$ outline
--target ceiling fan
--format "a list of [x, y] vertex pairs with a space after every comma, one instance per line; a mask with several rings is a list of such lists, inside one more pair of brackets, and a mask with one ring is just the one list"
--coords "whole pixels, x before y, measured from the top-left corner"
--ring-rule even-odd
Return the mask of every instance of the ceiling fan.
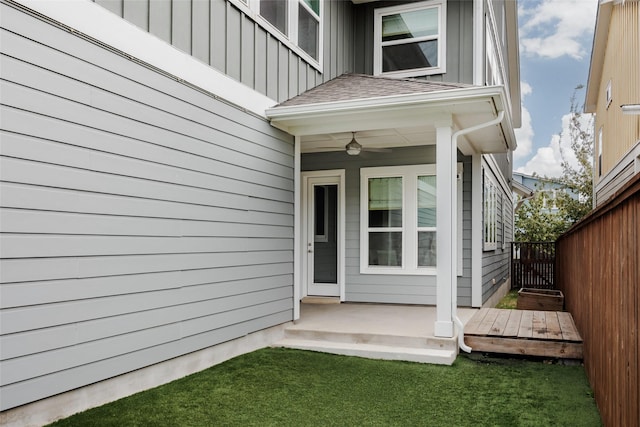
[[355, 156], [359, 155], [362, 151], [377, 152], [387, 152], [391, 151], [390, 149], [380, 148], [372, 148], [364, 147], [356, 140], [355, 136], [355, 132], [352, 132], [352, 139], [345, 147], [346, 152], [348, 155]]

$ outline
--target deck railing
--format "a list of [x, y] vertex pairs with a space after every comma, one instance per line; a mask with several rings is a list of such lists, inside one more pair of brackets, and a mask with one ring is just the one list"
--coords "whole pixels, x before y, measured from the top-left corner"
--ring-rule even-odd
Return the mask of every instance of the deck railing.
[[558, 273], [558, 287], [564, 292], [566, 309], [570, 311], [584, 340], [584, 357], [585, 367], [605, 426], [640, 426], [640, 195], [640, 173], [603, 205], [598, 208], [560, 237], [557, 243]]
[[512, 242], [511, 247], [512, 285], [512, 289], [528, 288], [543, 289], [555, 289], [556, 263], [556, 256], [555, 242]]

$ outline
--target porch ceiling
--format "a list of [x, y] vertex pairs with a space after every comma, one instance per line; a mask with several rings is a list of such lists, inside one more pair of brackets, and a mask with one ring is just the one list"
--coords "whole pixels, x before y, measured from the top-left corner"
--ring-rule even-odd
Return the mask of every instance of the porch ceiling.
[[[272, 125], [301, 138], [301, 152], [342, 151], [355, 131], [358, 142], [367, 148], [388, 148], [435, 144], [436, 126], [444, 121], [452, 120], [454, 129], [462, 129], [494, 119], [498, 112], [507, 108], [505, 89], [501, 86], [485, 87], [433, 83], [416, 80], [403, 80], [346, 74], [266, 111]], [[481, 153], [497, 153], [515, 149], [516, 143], [509, 112], [505, 110], [505, 119], [501, 124], [471, 133], [459, 140], [461, 150], [464, 154]]]

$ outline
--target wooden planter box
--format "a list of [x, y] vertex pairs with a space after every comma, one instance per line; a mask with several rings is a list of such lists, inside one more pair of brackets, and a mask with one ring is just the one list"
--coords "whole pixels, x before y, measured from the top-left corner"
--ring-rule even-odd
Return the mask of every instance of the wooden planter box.
[[564, 294], [559, 290], [548, 290], [527, 288], [523, 288], [518, 292], [517, 309], [522, 310], [558, 311], [563, 311], [564, 303]]

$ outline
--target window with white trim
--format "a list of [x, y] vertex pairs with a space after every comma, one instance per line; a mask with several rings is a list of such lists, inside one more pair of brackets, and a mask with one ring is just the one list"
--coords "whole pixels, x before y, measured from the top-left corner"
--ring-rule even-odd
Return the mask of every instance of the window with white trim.
[[507, 245], [507, 235], [506, 237], [507, 230], [506, 228], [508, 212], [507, 209], [507, 204], [508, 200], [503, 195], [502, 200], [502, 215], [501, 220], [502, 242], [502, 249], [505, 249]]
[[495, 250], [497, 247], [497, 210], [498, 186], [490, 175], [485, 170], [483, 176], [484, 185], [483, 192], [483, 214], [484, 236], [484, 250]]
[[[417, 165], [413, 166], [361, 168], [361, 274], [436, 274], [437, 253], [436, 238], [437, 228], [436, 165]], [[457, 224], [458, 230], [458, 266], [461, 271], [462, 237], [462, 189], [461, 180], [462, 164], [459, 165]]]
[[423, 2], [375, 9], [374, 36], [374, 74], [404, 77], [423, 75], [440, 74], [445, 72], [446, 1], [442, 0], [432, 0]]
[[319, 56], [320, 18], [320, 0], [300, 0], [298, 8], [298, 46], [301, 48], [315, 60], [317, 61]]
[[249, 9], [257, 16], [258, 23], [266, 23], [265, 28], [274, 36], [298, 53], [316, 67], [320, 67], [320, 60], [322, 29], [322, 2], [317, 0], [231, 0], [240, 7], [242, 2], [247, 4]]

